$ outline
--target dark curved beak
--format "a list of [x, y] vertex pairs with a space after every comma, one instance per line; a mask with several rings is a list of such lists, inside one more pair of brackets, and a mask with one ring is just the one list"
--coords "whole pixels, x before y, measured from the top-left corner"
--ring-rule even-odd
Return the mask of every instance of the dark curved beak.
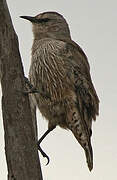
[[33, 23], [36, 23], [37, 21], [38, 20], [34, 17], [28, 16], [21, 16], [19, 17], [27, 20], [28, 20]]

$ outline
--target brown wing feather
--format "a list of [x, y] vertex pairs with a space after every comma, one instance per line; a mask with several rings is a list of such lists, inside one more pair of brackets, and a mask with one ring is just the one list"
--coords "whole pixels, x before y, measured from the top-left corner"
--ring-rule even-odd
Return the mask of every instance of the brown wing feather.
[[92, 82], [90, 74], [90, 69], [88, 61], [86, 56], [82, 50], [79, 45], [78, 45], [72, 41], [67, 41], [66, 50], [67, 48], [67, 55], [66, 53], [67, 59], [67, 64], [66, 69], [68, 70], [67, 75], [69, 80], [72, 86], [74, 83], [74, 89], [77, 101], [75, 102], [73, 97], [70, 101], [71, 105], [69, 109], [67, 105], [67, 117], [68, 125], [71, 130], [76, 138], [83, 148], [84, 148], [88, 166], [90, 171], [92, 170], [93, 166], [93, 153], [91, 143], [91, 135], [92, 129], [91, 131], [92, 120], [96, 120], [96, 115], [98, 115], [99, 111], [99, 100]]
[[82, 49], [81, 49], [79, 45], [72, 41], [67, 41], [68, 57], [69, 61], [71, 64], [73, 71], [74, 77], [72, 74], [72, 81], [70, 82], [74, 83], [76, 93], [79, 106], [80, 113], [81, 113], [83, 118], [88, 126], [89, 129], [91, 129], [92, 120], [96, 120], [96, 115], [100, 114], [99, 113], [99, 100], [92, 82], [90, 74], [90, 69], [88, 61], [86, 56]]

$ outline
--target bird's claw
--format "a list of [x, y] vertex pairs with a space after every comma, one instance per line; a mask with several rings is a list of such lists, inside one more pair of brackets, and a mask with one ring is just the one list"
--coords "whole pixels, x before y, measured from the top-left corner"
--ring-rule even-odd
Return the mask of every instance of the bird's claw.
[[46, 166], [49, 164], [50, 160], [48, 156], [46, 156], [47, 160]]
[[30, 82], [27, 77], [24, 77], [25, 83], [29, 86], [27, 87], [31, 90], [24, 92], [25, 94], [34, 93], [40, 93], [40, 91], [35, 88]]
[[28, 85], [29, 91], [25, 91], [24, 94], [27, 94], [25, 95], [32, 93], [33, 94], [37, 93], [40, 94], [46, 98], [50, 98], [50, 95], [47, 93], [45, 93], [41, 90], [36, 89], [30, 82], [27, 77], [24, 77], [25, 83]]
[[38, 149], [44, 158], [48, 159], [47, 160], [46, 166], [49, 164], [50, 160], [49, 156], [44, 152], [40, 146], [39, 142], [38, 144]]

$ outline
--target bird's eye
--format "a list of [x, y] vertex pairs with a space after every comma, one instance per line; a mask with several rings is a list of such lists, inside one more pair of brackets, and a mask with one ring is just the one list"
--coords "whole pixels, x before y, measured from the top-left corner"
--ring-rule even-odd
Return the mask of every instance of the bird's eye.
[[51, 19], [47, 18], [41, 18], [43, 19], [39, 19], [38, 22], [41, 23], [45, 23], [49, 21]]

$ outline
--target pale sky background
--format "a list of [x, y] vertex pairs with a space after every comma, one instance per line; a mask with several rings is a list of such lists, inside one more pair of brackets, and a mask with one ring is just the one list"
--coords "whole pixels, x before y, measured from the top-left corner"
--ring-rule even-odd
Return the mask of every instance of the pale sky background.
[[[90, 63], [92, 79], [100, 99], [100, 114], [95, 123], [93, 123], [93, 129], [92, 144], [94, 152], [94, 169], [90, 173], [87, 167], [84, 151], [74, 138], [71, 132], [57, 128], [43, 141], [42, 146], [43, 148], [50, 157], [50, 165], [45, 166], [46, 161], [41, 155], [41, 161], [44, 180], [94, 180], [117, 180], [117, 0], [71, 0], [73, 1], [65, 0], [27, 0], [21, 1], [11, 0], [7, 0], [14, 26], [19, 39], [21, 53], [26, 75], [28, 74], [31, 56], [31, 49], [33, 37], [32, 36], [31, 25], [29, 22], [19, 18], [20, 15], [35, 15], [45, 11], [56, 11], [64, 15], [70, 27], [72, 37], [83, 49], [87, 55]], [[0, 180], [7, 180], [7, 171], [4, 148], [4, 135], [2, 118], [1, 116], [0, 123]], [[47, 130], [47, 123], [37, 111], [39, 126], [39, 137]]]

